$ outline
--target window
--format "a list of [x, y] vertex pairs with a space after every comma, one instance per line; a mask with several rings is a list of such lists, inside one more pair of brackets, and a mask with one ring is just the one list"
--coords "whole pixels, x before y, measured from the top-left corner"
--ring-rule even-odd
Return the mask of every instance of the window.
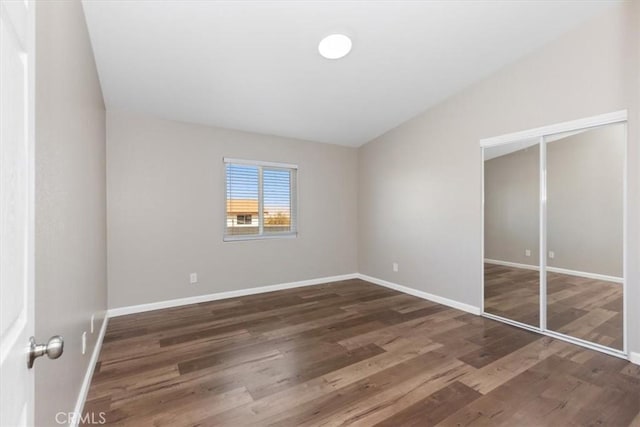
[[226, 184], [226, 220], [224, 241], [282, 237], [295, 237], [297, 232], [296, 222], [296, 182], [297, 166], [288, 164], [251, 161], [225, 158]]
[[251, 225], [252, 223], [252, 215], [237, 215], [237, 225]]

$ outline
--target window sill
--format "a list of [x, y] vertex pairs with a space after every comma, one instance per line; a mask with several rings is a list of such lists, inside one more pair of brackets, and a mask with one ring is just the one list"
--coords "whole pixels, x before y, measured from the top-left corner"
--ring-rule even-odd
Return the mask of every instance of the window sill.
[[297, 232], [291, 232], [289, 233], [282, 233], [266, 235], [237, 235], [223, 236], [223, 242], [245, 241], [256, 240], [288, 239], [295, 238], [297, 237]]

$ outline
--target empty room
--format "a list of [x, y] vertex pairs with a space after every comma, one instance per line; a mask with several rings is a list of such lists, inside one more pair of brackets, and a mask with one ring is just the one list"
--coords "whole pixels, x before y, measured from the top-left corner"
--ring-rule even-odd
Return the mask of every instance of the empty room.
[[640, 0], [341, 1], [333, 0], [0, 0], [0, 426], [421, 426], [640, 426]]

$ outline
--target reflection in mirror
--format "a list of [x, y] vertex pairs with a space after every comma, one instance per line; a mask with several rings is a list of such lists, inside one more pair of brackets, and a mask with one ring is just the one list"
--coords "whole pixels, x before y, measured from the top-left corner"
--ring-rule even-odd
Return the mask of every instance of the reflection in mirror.
[[485, 254], [484, 267], [484, 312], [533, 326], [538, 327], [540, 318], [539, 269], [539, 204], [540, 196], [539, 159], [540, 155], [538, 139], [484, 149], [484, 250]]
[[626, 130], [624, 122], [595, 128], [546, 137], [547, 155], [547, 329], [617, 349], [623, 349], [623, 178]]

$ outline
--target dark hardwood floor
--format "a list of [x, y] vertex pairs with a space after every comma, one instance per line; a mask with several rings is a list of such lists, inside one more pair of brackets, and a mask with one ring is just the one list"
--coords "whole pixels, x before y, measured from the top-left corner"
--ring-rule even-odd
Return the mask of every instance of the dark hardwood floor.
[[89, 393], [85, 412], [104, 412], [108, 424], [138, 426], [341, 426], [435, 426], [497, 425], [508, 426], [623, 426], [640, 423], [640, 367], [629, 362], [357, 280], [334, 283], [111, 318]]
[[[623, 347], [623, 284], [556, 273], [547, 272], [547, 326], [551, 330], [621, 350]], [[492, 264], [485, 264], [485, 311], [494, 314], [539, 327], [539, 272], [535, 271]]]

